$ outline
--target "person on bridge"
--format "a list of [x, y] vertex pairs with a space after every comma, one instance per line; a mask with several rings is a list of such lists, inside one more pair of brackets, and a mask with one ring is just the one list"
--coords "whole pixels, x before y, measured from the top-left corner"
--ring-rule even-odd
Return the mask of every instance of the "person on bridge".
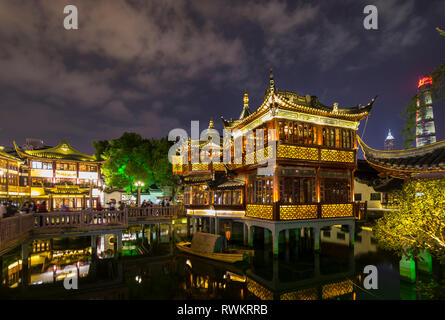
[[29, 204], [30, 203], [26, 201], [22, 206], [20, 209], [20, 212], [25, 213], [29, 213], [30, 209]]
[[0, 209], [0, 219], [4, 217], [3, 216], [7, 213], [7, 204], [8, 203], [4, 202], [2, 204], [1, 202]]
[[43, 201], [40, 206], [39, 211], [40, 212], [47, 212], [46, 201]]

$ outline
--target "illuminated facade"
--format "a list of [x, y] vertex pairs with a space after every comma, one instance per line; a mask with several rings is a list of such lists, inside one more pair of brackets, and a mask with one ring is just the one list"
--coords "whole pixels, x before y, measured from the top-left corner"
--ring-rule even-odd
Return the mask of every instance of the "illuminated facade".
[[432, 77], [424, 77], [419, 80], [418, 85], [418, 98], [417, 102], [416, 125], [416, 147], [427, 145], [436, 142], [435, 127], [434, 122], [432, 100], [431, 91], [432, 81]]
[[[360, 105], [350, 108], [340, 108], [336, 102], [332, 107], [320, 103], [317, 97], [308, 95], [302, 96], [295, 92], [277, 90], [271, 71], [270, 84], [265, 93], [263, 102], [256, 111], [250, 112], [248, 95], [244, 93], [244, 105], [239, 119], [233, 120], [222, 119], [224, 128], [240, 133], [242, 138], [242, 153], [235, 152], [236, 136], [229, 143], [221, 138], [220, 147], [220, 155], [228, 152], [233, 160], [229, 163], [194, 163], [189, 151], [189, 163], [174, 163], [173, 172], [181, 177], [184, 187], [184, 201], [189, 216], [227, 216], [249, 218], [270, 221], [286, 221], [341, 218], [349, 218], [353, 220], [357, 215], [358, 206], [354, 199], [354, 171], [357, 165], [356, 156], [357, 148], [356, 133], [360, 121], [368, 116], [375, 99], [365, 106]], [[266, 166], [263, 161], [274, 157], [272, 149], [276, 149], [276, 163], [271, 174], [259, 175], [256, 170]], [[263, 131], [265, 144], [262, 150], [258, 150], [258, 129]], [[255, 152], [249, 149], [249, 138], [257, 147]], [[201, 149], [213, 141], [199, 141]], [[214, 129], [212, 120], [208, 129]], [[189, 139], [189, 145], [194, 144]], [[271, 132], [275, 134], [269, 138]]]
[[379, 176], [384, 178], [389, 177], [397, 178], [406, 180], [416, 178], [441, 178], [445, 176], [445, 140], [423, 146], [410, 149], [386, 151], [373, 149], [368, 146], [359, 138], [358, 140], [364, 154], [366, 161], [375, 169], [379, 172]]
[[0, 200], [14, 199], [19, 197], [26, 196], [30, 194], [30, 188], [24, 184], [24, 169], [21, 167], [22, 161], [18, 158], [4, 151], [4, 147], [0, 147]]
[[14, 141], [15, 150], [23, 162], [21, 169], [22, 173], [21, 180], [21, 186], [28, 188], [28, 195], [32, 200], [40, 202], [46, 201], [48, 211], [57, 210], [65, 206], [72, 210], [79, 210], [83, 208], [95, 207], [100, 200], [102, 183], [100, 175], [100, 171], [101, 161], [96, 161], [94, 156], [84, 154], [73, 148], [68, 142], [62, 141], [55, 147], [44, 147], [28, 150], [18, 147]]

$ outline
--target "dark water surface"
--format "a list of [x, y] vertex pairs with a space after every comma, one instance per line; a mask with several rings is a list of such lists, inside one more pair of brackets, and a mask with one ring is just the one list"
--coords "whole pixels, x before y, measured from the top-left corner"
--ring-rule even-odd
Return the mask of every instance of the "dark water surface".
[[[299, 239], [291, 235], [289, 242], [281, 241], [279, 258], [273, 258], [270, 244], [265, 244], [260, 232], [254, 238], [255, 255], [251, 261], [235, 264], [225, 264], [183, 254], [175, 248], [175, 242], [186, 240], [184, 221], [176, 221], [173, 231], [169, 234], [168, 225], [161, 225], [161, 232], [157, 233], [148, 226], [137, 225], [123, 231], [121, 257], [114, 256], [116, 234], [96, 234], [97, 258], [93, 258], [91, 236], [87, 235], [41, 239], [31, 239], [25, 247], [28, 251], [29, 261], [27, 271], [22, 265], [21, 257], [23, 245], [2, 256], [2, 273], [0, 295], [2, 299], [217, 299], [280, 299], [287, 300], [338, 299], [356, 300], [371, 299], [417, 299], [415, 284], [400, 277], [399, 258], [378, 248], [369, 228], [358, 229], [354, 246], [348, 246], [348, 233], [339, 226], [322, 232], [321, 252], [315, 254], [310, 235]], [[376, 265], [378, 272], [378, 290], [365, 290], [363, 284], [365, 265]], [[68, 278], [79, 276], [78, 289], [66, 290], [64, 283], [75, 283]], [[235, 235], [229, 242], [230, 247], [242, 247], [242, 235]], [[428, 279], [432, 276], [426, 272], [421, 277]]]

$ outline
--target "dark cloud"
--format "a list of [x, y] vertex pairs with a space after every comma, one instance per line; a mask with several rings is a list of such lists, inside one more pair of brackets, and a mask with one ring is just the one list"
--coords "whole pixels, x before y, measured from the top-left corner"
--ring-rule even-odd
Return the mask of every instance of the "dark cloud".
[[[234, 117], [240, 113], [244, 88], [249, 90], [252, 110], [260, 104], [267, 82], [268, 68], [274, 67], [278, 87], [306, 94], [318, 95], [324, 103], [339, 102], [341, 107], [364, 103], [377, 93], [380, 97], [367, 126], [366, 135], [374, 147], [381, 147], [388, 128], [392, 128], [396, 138], [401, 139], [400, 133], [403, 123], [399, 115], [403, 106], [415, 92], [417, 76], [429, 71], [443, 61], [444, 42], [433, 29], [443, 21], [445, 6], [442, 1], [386, 0], [373, 1], [379, 10], [379, 31], [366, 31], [363, 27], [365, 1], [236, 1], [170, 0], [166, 1], [120, 0], [55, 0], [49, 1], [1, 0], [0, 5], [0, 116], [5, 120], [0, 124], [1, 144], [11, 145], [12, 140], [22, 141], [27, 137], [41, 138], [53, 145], [63, 138], [71, 141], [85, 151], [92, 152], [91, 141], [99, 139], [110, 139], [120, 136], [123, 131], [135, 131], [147, 137], [165, 136], [171, 128], [179, 126], [188, 129], [191, 120], [201, 120], [206, 127], [209, 118]], [[79, 31], [63, 30], [63, 7], [72, 3], [79, 8]], [[445, 136], [440, 123], [445, 114], [440, 108], [434, 108], [439, 139]]]

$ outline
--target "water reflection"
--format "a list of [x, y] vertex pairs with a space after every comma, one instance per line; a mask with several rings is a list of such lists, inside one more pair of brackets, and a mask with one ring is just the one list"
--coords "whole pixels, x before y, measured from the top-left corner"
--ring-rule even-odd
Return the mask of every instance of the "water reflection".
[[[304, 300], [327, 299], [416, 299], [414, 285], [400, 280], [398, 258], [379, 249], [372, 235], [372, 231], [366, 228], [357, 230], [354, 247], [349, 245], [349, 231], [339, 226], [324, 229], [321, 233], [320, 252], [314, 252], [311, 232], [302, 231], [280, 242], [279, 258], [274, 260], [271, 245], [261, 237], [254, 239], [255, 254], [251, 262], [231, 265], [186, 255], [177, 251], [174, 247], [175, 242], [186, 240], [186, 226], [180, 221], [172, 224], [133, 225], [127, 229], [110, 233], [94, 233], [75, 236], [32, 239], [2, 257], [2, 272], [0, 296], [4, 299], [37, 298], [68, 299], [235, 299], [240, 300], [259, 299]], [[379, 289], [371, 291], [363, 289], [363, 267], [368, 264], [376, 265], [379, 271]], [[79, 290], [64, 290], [63, 279], [75, 276], [79, 277]], [[242, 234], [238, 238], [235, 233], [228, 245], [239, 248], [242, 244]]]

